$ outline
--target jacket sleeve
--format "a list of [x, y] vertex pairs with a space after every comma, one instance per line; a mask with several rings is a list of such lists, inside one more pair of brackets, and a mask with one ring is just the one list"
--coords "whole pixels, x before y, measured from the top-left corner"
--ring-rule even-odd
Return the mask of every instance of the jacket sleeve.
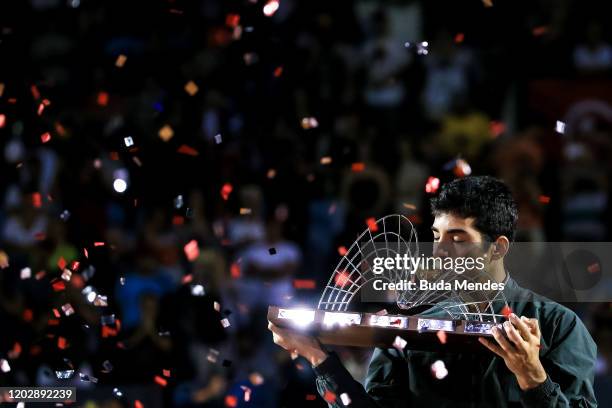
[[405, 359], [395, 349], [383, 349], [375, 348], [370, 362], [365, 383], [365, 388], [351, 376], [335, 353], [331, 353], [324, 362], [313, 368], [317, 376], [316, 381], [318, 391], [328, 404], [330, 408], [340, 408], [348, 405], [352, 408], [392, 408], [407, 407], [409, 398], [408, 370]]
[[550, 340], [550, 347], [542, 356], [542, 362], [548, 375], [544, 383], [533, 389], [521, 393], [522, 405], [529, 408], [534, 407], [597, 407], [593, 386], [597, 347], [584, 325], [574, 313], [568, 310], [553, 323], [551, 329], [554, 334]]

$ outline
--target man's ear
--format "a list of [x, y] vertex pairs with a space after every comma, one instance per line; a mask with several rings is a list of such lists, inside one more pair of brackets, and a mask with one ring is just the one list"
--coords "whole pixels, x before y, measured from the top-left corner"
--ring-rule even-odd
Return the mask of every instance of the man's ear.
[[503, 235], [497, 238], [493, 243], [492, 260], [497, 260], [502, 259], [507, 253], [509, 249], [510, 243], [509, 239]]

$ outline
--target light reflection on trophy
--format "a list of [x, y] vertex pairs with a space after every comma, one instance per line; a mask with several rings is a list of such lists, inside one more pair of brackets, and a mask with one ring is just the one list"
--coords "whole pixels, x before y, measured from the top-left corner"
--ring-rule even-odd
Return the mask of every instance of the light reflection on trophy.
[[[505, 319], [499, 312], [507, 303], [502, 290], [474, 290], [469, 288], [490, 278], [485, 270], [473, 270], [460, 274], [450, 269], [402, 268], [392, 268], [381, 273], [373, 268], [376, 258], [416, 257], [420, 255], [419, 244], [414, 226], [404, 215], [388, 215], [376, 221], [358, 237], [338, 263], [323, 292], [316, 310], [283, 308], [271, 306], [268, 311], [268, 319], [280, 327], [288, 327], [315, 335], [323, 344], [353, 346], [366, 346], [391, 347], [399, 343], [411, 349], [455, 351], [473, 350], [486, 352], [485, 348], [477, 342], [477, 337], [491, 337], [491, 329]], [[412, 281], [412, 290], [391, 290], [376, 292], [372, 287], [401, 283], [408, 287]], [[368, 303], [378, 305], [386, 303], [392, 314], [386, 310], [375, 312], [358, 310]], [[419, 290], [417, 283], [422, 281], [437, 289]]]

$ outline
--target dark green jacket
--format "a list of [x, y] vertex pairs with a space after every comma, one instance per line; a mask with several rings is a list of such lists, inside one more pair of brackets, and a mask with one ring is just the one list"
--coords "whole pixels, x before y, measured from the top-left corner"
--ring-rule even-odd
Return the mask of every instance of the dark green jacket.
[[[516, 315], [539, 319], [542, 334], [540, 359], [548, 375], [547, 381], [534, 389], [524, 392], [519, 388], [516, 378], [508, 369], [502, 359], [492, 353], [445, 353], [375, 348], [371, 359], [364, 387], [352, 378], [334, 352], [314, 370], [317, 376], [317, 389], [328, 401], [335, 396], [336, 400], [328, 405], [334, 408], [345, 407], [340, 398], [343, 394], [351, 400], [349, 408], [444, 407], [513, 407], [517, 406], [534, 407], [597, 407], [593, 386], [596, 352], [596, 345], [580, 319], [569, 309], [519, 286], [508, 277], [504, 290], [509, 305]], [[431, 373], [431, 366], [435, 360], [443, 360], [449, 373], [443, 380], [437, 380]], [[431, 315], [440, 315], [435, 310]]]

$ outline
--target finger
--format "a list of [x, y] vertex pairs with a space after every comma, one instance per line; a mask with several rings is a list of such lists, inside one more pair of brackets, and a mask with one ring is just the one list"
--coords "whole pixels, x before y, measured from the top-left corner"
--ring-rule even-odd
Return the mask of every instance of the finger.
[[535, 338], [539, 340], [541, 336], [539, 325], [539, 324], [536, 318], [532, 319], [524, 317], [520, 318], [527, 324], [530, 329], [531, 334]]
[[504, 322], [504, 328], [507, 334], [510, 341], [516, 346], [518, 350], [526, 351], [527, 347], [527, 343], [521, 336], [516, 328], [509, 322]]
[[512, 324], [520, 334], [523, 340], [527, 341], [531, 340], [532, 335], [531, 332], [530, 328], [525, 322], [520, 319], [513, 312], [510, 316], [510, 321]]
[[482, 337], [479, 337], [478, 340], [479, 342], [495, 354], [502, 358], [504, 358], [505, 355], [503, 351], [499, 346], [488, 340]]
[[495, 326], [492, 330], [493, 335], [495, 339], [504, 352], [508, 353], [515, 352], [514, 348], [503, 335], [501, 329]]

